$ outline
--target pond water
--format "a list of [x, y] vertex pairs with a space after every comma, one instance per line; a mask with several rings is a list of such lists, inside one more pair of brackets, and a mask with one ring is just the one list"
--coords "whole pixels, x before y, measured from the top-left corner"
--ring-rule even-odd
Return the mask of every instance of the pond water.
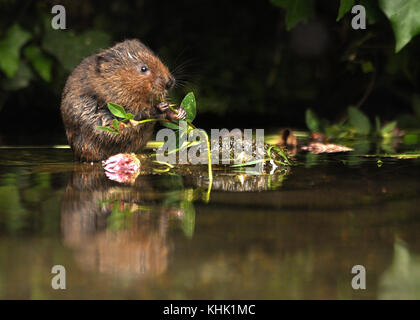
[[[420, 298], [420, 159], [381, 158], [382, 164], [378, 165], [376, 157], [363, 157], [357, 152], [327, 155], [297, 155], [295, 165], [287, 173], [270, 176], [249, 176], [215, 172], [215, 183], [208, 202], [203, 200], [206, 192], [201, 174], [191, 175], [145, 174], [139, 176], [133, 184], [119, 184], [106, 179], [100, 164], [74, 164], [69, 148], [0, 148], [0, 299], [22, 298], [27, 299], [237, 299], [357, 299]], [[63, 265], [66, 270], [66, 290], [54, 290], [51, 286], [53, 265]], [[352, 277], [351, 270], [357, 264], [366, 268], [366, 290], [354, 290], [351, 285]]]

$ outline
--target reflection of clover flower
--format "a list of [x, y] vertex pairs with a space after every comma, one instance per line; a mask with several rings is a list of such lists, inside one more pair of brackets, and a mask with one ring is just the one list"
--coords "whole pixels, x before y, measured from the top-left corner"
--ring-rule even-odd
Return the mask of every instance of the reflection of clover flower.
[[139, 173], [140, 169], [140, 162], [136, 155], [134, 154], [121, 153], [113, 156], [102, 162], [105, 172], [106, 176], [111, 180], [121, 183], [132, 182], [136, 179]]

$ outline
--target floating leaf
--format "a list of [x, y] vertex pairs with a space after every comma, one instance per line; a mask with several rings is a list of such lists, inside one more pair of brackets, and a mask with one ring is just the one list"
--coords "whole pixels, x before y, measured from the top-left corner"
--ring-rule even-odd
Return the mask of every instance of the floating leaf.
[[15, 24], [7, 30], [5, 37], [0, 42], [0, 69], [10, 78], [16, 75], [19, 69], [20, 59], [20, 49], [31, 37], [30, 33], [24, 30], [19, 26], [19, 25]]
[[368, 135], [370, 132], [371, 127], [370, 122], [367, 116], [362, 112], [356, 108], [354, 107], [349, 107], [348, 110], [349, 119], [349, 123], [356, 129], [357, 133], [364, 135]]
[[354, 5], [354, 0], [341, 0], [340, 3], [339, 13], [338, 14], [337, 21], [339, 21], [343, 18], [345, 14], [349, 12]]
[[398, 52], [410, 42], [412, 38], [420, 33], [420, 1], [416, 0], [380, 0], [379, 5], [391, 22], [396, 39], [396, 52]]

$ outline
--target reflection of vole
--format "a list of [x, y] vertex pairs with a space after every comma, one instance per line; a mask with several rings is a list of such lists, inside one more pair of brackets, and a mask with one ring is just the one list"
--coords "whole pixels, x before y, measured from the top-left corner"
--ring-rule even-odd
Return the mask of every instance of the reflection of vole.
[[[169, 216], [172, 212], [162, 210], [152, 211], [141, 211], [140, 205], [153, 203], [153, 199], [148, 201], [147, 194], [152, 194], [151, 189], [147, 182], [137, 178], [134, 187], [124, 187], [108, 180], [100, 169], [87, 166], [83, 169], [74, 171], [66, 189], [62, 204], [61, 217], [61, 228], [64, 242], [75, 251], [75, 255], [82, 268], [91, 271], [111, 274], [118, 273], [132, 276], [151, 275], [156, 275], [165, 271], [167, 267], [167, 259], [170, 249], [167, 238], [167, 228]], [[113, 228], [113, 221], [122, 224], [121, 228]]]
[[86, 58], [78, 65], [69, 77], [62, 94], [61, 111], [69, 143], [78, 159], [86, 161], [102, 160], [114, 154], [124, 152], [128, 153], [132, 152], [139, 153], [151, 137], [153, 130], [154, 122], [144, 123], [133, 128], [127, 127], [119, 135], [98, 130], [96, 126], [108, 126], [114, 118], [107, 108], [107, 103], [111, 102], [123, 106], [126, 111], [135, 115], [135, 120], [139, 120], [151, 118], [167, 118], [172, 120], [185, 117], [185, 112], [182, 108], [178, 114], [170, 110], [164, 101], [167, 91], [174, 86], [175, 80], [166, 67], [150, 49], [137, 40], [126, 40], [108, 49]]

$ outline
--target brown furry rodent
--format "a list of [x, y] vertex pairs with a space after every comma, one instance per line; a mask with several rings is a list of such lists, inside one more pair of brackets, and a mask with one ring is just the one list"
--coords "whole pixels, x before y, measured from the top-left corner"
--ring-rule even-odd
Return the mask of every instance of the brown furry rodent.
[[102, 160], [114, 154], [125, 152], [140, 152], [152, 135], [155, 122], [142, 124], [133, 128], [127, 127], [119, 134], [97, 130], [97, 126], [108, 126], [114, 118], [106, 106], [110, 102], [123, 106], [126, 111], [135, 115], [135, 120], [139, 120], [151, 118], [165, 118], [174, 120], [185, 117], [185, 110], [179, 108], [178, 114], [168, 109], [168, 103], [164, 101], [167, 91], [174, 86], [175, 80], [167, 68], [151, 50], [139, 41], [134, 39], [121, 42], [107, 49], [86, 58], [77, 66], [69, 77], [62, 93], [61, 112], [69, 143], [73, 150], [76, 158], [82, 161], [93, 161]]

